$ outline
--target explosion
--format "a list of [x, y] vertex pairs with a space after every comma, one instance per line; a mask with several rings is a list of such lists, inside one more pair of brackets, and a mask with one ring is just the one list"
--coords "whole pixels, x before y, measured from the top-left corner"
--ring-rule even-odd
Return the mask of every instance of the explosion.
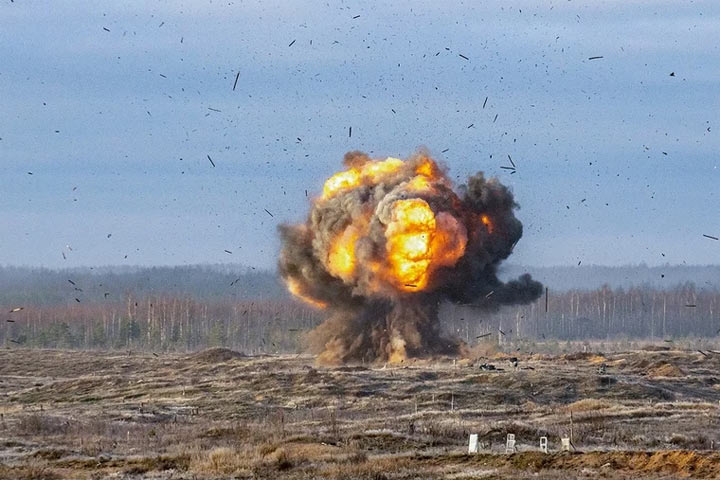
[[505, 284], [496, 277], [499, 263], [509, 256], [522, 234], [522, 225], [512, 212], [517, 206], [509, 189], [496, 179], [486, 180], [481, 171], [456, 190], [443, 170], [427, 154], [418, 153], [405, 160], [394, 158], [374, 161], [362, 152], [350, 152], [344, 156], [345, 170], [334, 175], [325, 182], [322, 195], [313, 200], [310, 214], [305, 224], [280, 226], [283, 247], [278, 268], [292, 294], [311, 305], [328, 311], [328, 318], [309, 335], [310, 345], [321, 363], [342, 363], [354, 361], [381, 361], [400, 362], [410, 357], [458, 353], [461, 344], [440, 334], [438, 310], [442, 301], [462, 303], [479, 302], [480, 307], [493, 311], [502, 305], [528, 303], [540, 297], [542, 286], [527, 274]]

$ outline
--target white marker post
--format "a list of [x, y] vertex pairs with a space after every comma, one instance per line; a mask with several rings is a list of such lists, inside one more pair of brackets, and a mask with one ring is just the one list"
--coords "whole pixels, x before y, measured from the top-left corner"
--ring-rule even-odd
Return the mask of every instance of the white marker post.
[[469, 438], [469, 442], [468, 453], [470, 454], [474, 453], [478, 453], [478, 434], [470, 434]]
[[547, 454], [548, 452], [548, 441], [547, 437], [543, 436], [544, 437], [540, 437], [540, 449], [543, 453]]
[[511, 453], [515, 453], [516, 451], [515, 443], [516, 443], [514, 434], [507, 434], [506, 444], [506, 448], [505, 452], [506, 454]]
[[568, 437], [562, 437], [561, 439], [562, 449], [564, 451], [568, 451], [568, 453], [571, 449], [571, 445], [570, 438]]

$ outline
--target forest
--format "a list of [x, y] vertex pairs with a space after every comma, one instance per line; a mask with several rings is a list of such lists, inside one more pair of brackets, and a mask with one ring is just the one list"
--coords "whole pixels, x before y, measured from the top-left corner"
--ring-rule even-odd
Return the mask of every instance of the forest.
[[[190, 351], [221, 345], [249, 354], [303, 352], [303, 334], [323, 320], [324, 313], [290, 297], [274, 273], [236, 266], [205, 266], [110, 268], [56, 270], [0, 267], [0, 308], [4, 318], [0, 326], [0, 344], [10, 348], [27, 347], [48, 348], [142, 350], [157, 352]], [[576, 282], [577, 288], [561, 288], [568, 272], [580, 275], [571, 266], [554, 269], [528, 269], [547, 285], [546, 293], [532, 304], [487, 312], [481, 302], [471, 305], [443, 304], [440, 311], [441, 326], [446, 335], [457, 337], [472, 345], [479, 342], [532, 342], [641, 339], [670, 342], [684, 339], [716, 337], [720, 328], [720, 287], [709, 280], [697, 285], [690, 278], [720, 278], [715, 267], [669, 267], [679, 282], [665, 286], [660, 282], [633, 283], [622, 266], [615, 271], [601, 266], [605, 276], [623, 278], [614, 285]], [[646, 269], [660, 277], [661, 266]], [[585, 267], [588, 277], [593, 278], [592, 267]]]

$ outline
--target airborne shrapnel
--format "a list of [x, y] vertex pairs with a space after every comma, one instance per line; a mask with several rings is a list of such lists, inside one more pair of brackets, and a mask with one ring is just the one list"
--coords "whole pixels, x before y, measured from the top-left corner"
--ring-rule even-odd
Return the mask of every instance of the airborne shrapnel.
[[522, 234], [522, 224], [512, 213], [517, 206], [510, 190], [496, 179], [487, 180], [481, 172], [469, 178], [466, 184], [455, 190], [449, 177], [427, 154], [418, 153], [405, 160], [394, 158], [374, 161], [360, 151], [345, 154], [345, 170], [334, 175], [325, 182], [322, 195], [314, 199], [306, 223], [279, 227], [283, 245], [278, 269], [294, 296], [329, 312], [328, 318], [310, 334], [310, 345], [320, 362], [377, 361], [401, 362], [408, 357], [458, 353], [460, 342], [441, 337], [438, 322], [438, 307], [441, 302], [476, 303], [482, 308], [492, 311], [502, 305], [528, 303], [542, 295], [542, 285], [527, 274], [504, 284], [496, 276], [498, 263], [509, 256]]

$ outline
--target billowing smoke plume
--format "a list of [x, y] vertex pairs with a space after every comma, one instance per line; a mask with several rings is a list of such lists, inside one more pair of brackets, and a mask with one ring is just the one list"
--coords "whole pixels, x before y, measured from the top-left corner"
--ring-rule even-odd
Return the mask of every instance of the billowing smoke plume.
[[498, 264], [509, 256], [522, 234], [522, 225], [512, 212], [517, 206], [509, 189], [494, 179], [486, 180], [481, 172], [475, 175], [455, 192], [447, 176], [427, 154], [418, 153], [404, 161], [399, 159], [372, 160], [362, 152], [350, 152], [344, 156], [346, 169], [326, 180], [322, 195], [314, 200], [306, 224], [280, 226], [283, 246], [278, 267], [291, 292], [308, 303], [328, 311], [328, 318], [310, 334], [310, 343], [320, 362], [377, 361], [399, 362], [409, 357], [456, 353], [460, 345], [458, 341], [441, 337], [437, 310], [442, 301], [476, 304], [492, 311], [502, 305], [529, 303], [539, 297], [543, 286], [526, 275], [504, 284], [497, 277]]

